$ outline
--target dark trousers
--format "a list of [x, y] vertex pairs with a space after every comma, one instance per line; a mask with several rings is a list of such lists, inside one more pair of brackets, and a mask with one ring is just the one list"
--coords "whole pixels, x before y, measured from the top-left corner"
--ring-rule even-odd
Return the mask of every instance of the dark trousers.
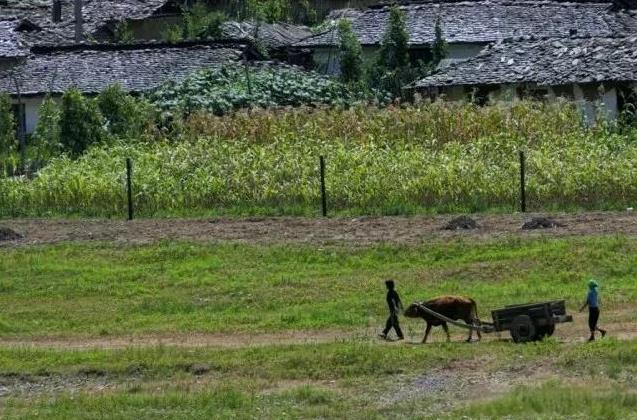
[[391, 312], [386, 322], [386, 326], [384, 330], [383, 329], [383, 334], [387, 335], [393, 327], [396, 332], [396, 333], [399, 338], [403, 338], [403, 334], [400, 328], [399, 323], [398, 316], [395, 312]]
[[588, 322], [590, 331], [593, 332], [597, 329], [597, 325], [599, 317], [599, 308], [597, 308], [589, 307], [589, 317]]

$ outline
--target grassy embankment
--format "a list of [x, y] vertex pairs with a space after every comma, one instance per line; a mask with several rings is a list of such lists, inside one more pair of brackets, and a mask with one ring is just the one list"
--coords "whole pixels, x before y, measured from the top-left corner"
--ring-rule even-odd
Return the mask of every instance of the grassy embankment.
[[[567, 297], [572, 312], [581, 299], [587, 276], [601, 277], [606, 316], [634, 323], [634, 312], [624, 310], [637, 300], [637, 240], [623, 236], [550, 240], [501, 240], [471, 243], [461, 241], [437, 242], [416, 247], [386, 246], [352, 250], [337, 246], [323, 248], [176, 243], [136, 246], [70, 244], [0, 250], [0, 294], [2, 337], [28, 340], [52, 335], [72, 338], [210, 332], [228, 334], [308, 330], [317, 331], [340, 329], [355, 332], [382, 323], [384, 314], [382, 278], [395, 277], [406, 302], [448, 292], [476, 297], [484, 318], [490, 308], [516, 302]], [[0, 349], [0, 381], [12, 394], [2, 400], [3, 417], [92, 418], [318, 417], [371, 418], [394, 415], [407, 418], [428, 415], [516, 415], [522, 418], [578, 416], [590, 418], [629, 418], [637, 406], [631, 390], [637, 382], [637, 342], [609, 339], [591, 345], [553, 341], [520, 346], [501, 340], [478, 344], [436, 343], [430, 345], [386, 344], [351, 335], [342, 342], [308, 343], [231, 348], [206, 347], [200, 348], [151, 347], [116, 350], [51, 350], [27, 348]], [[82, 383], [77, 389], [70, 385], [23, 394], [13, 384], [17, 382]], [[405, 320], [403, 324], [414, 338], [421, 338], [422, 323]], [[441, 387], [418, 388], [432, 375], [447, 378]], [[446, 405], [456, 397], [468, 400], [467, 405]], [[586, 330], [582, 325], [566, 325], [559, 328]], [[513, 389], [528, 380], [529, 389]]]
[[[0, 250], [0, 333], [6, 337], [55, 336], [98, 336], [190, 332], [223, 333], [334, 329], [357, 330], [381, 324], [385, 313], [383, 279], [394, 277], [405, 302], [421, 300], [440, 294], [460, 294], [475, 297], [482, 316], [487, 317], [490, 310], [503, 305], [538, 300], [565, 298], [571, 310], [576, 308], [586, 292], [585, 281], [590, 276], [600, 277], [606, 308], [619, 310], [637, 301], [637, 240], [623, 237], [600, 237], [550, 240], [523, 240], [513, 239], [476, 243], [460, 241], [430, 243], [415, 247], [383, 246], [355, 250], [337, 246], [322, 248], [284, 245], [268, 246], [167, 243], [143, 246], [124, 246], [73, 244]], [[421, 323], [411, 322], [410, 326], [420, 332]]]

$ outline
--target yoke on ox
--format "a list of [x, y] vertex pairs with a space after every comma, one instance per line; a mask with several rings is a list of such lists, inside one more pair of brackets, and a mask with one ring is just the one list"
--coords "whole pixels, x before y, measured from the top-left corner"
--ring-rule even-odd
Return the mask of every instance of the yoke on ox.
[[[455, 321], [460, 320], [464, 321], [468, 326], [479, 326], [480, 322], [477, 312], [477, 306], [474, 300], [465, 297], [455, 296], [442, 296], [423, 302], [417, 302], [410, 305], [405, 311], [404, 316], [412, 318], [422, 318], [426, 323], [426, 328], [425, 335], [422, 342], [425, 343], [431, 330], [432, 326], [442, 326], [447, 336], [447, 341], [451, 341], [447, 323], [450, 322], [455, 324]], [[469, 328], [469, 336], [466, 341], [471, 342], [473, 334], [473, 328]], [[479, 341], [481, 338], [480, 329], [476, 328]], [[435, 317], [431, 312], [441, 315], [443, 317]], [[441, 319], [446, 318], [447, 320]]]

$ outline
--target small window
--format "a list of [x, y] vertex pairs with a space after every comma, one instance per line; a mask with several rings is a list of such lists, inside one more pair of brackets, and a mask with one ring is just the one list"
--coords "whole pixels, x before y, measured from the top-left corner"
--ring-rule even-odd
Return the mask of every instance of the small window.
[[498, 89], [497, 86], [491, 86], [485, 85], [483, 86], [479, 86], [472, 89], [469, 93], [471, 102], [479, 106], [485, 106], [489, 104], [490, 100], [491, 93], [495, 92]]

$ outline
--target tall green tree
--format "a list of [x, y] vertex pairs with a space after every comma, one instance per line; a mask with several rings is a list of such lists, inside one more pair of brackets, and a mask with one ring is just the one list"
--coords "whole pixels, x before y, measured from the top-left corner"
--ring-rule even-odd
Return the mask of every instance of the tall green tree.
[[182, 31], [182, 39], [205, 39], [219, 37], [222, 35], [222, 24], [229, 19], [224, 13], [212, 10], [202, 1], [197, 1], [193, 6], [184, 9], [184, 17]]
[[103, 120], [94, 101], [85, 97], [76, 89], [73, 88], [66, 91], [62, 98], [61, 104], [60, 127], [60, 133], [61, 143], [65, 151], [69, 152], [72, 156], [76, 157], [80, 155], [90, 146], [101, 142], [105, 137]]
[[448, 46], [445, 40], [443, 32], [442, 24], [440, 16], [437, 17], [434, 30], [435, 36], [434, 41], [432, 45], [432, 59], [431, 68], [435, 69], [440, 63], [448, 54]]
[[341, 19], [338, 24], [340, 60], [340, 77], [343, 82], [348, 83], [356, 83], [362, 81], [364, 73], [361, 44], [353, 30], [351, 21], [347, 19]]
[[388, 24], [381, 43], [378, 60], [378, 65], [382, 68], [390, 71], [402, 68], [409, 65], [409, 54], [408, 50], [409, 38], [409, 33], [407, 27], [405, 13], [397, 6], [392, 6], [390, 11]]
[[0, 95], [0, 159], [5, 159], [15, 150], [17, 145], [16, 128], [10, 96], [4, 93]]

